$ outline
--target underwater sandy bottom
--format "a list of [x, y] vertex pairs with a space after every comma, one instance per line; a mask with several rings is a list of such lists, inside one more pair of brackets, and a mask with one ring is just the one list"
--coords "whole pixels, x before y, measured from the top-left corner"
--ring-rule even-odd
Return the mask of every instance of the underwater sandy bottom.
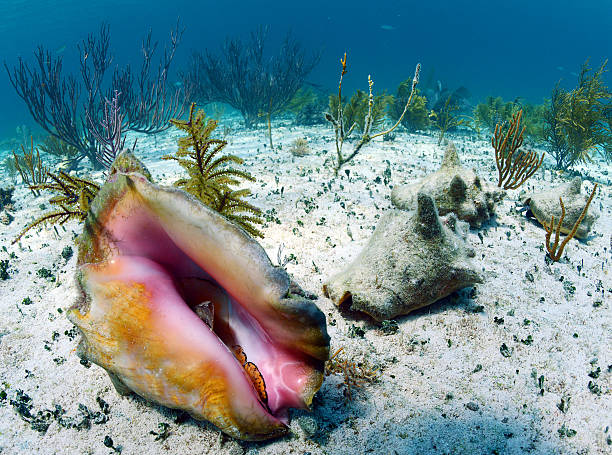
[[[610, 454], [612, 439], [611, 367], [612, 362], [610, 253], [612, 229], [611, 166], [596, 161], [587, 173], [601, 183], [593, 203], [601, 212], [587, 243], [571, 240], [561, 261], [547, 266], [543, 250], [544, 230], [517, 210], [521, 190], [509, 191], [492, 223], [468, 235], [485, 282], [455, 294], [431, 306], [397, 319], [399, 332], [387, 335], [371, 321], [343, 315], [321, 293], [322, 282], [348, 264], [366, 243], [382, 213], [390, 206], [390, 188], [381, 181], [386, 168], [391, 167], [391, 185], [419, 178], [439, 168], [444, 150], [433, 136], [398, 134], [394, 142], [374, 142], [336, 180], [327, 161], [335, 150], [328, 127], [299, 128], [281, 124], [274, 127], [275, 151], [268, 149], [263, 131], [235, 131], [226, 150], [245, 158], [249, 171], [257, 177], [252, 202], [265, 211], [268, 219], [261, 242], [274, 264], [283, 245], [281, 256], [295, 256], [286, 269], [302, 287], [321, 296], [316, 304], [327, 314], [333, 352], [342, 347], [346, 359], [380, 370], [378, 382], [352, 390], [352, 401], [346, 400], [341, 376], [328, 376], [313, 402], [313, 412], [294, 412], [288, 437], [264, 443], [242, 443], [227, 438], [205, 422], [181, 419], [181, 413], [157, 406], [137, 397], [119, 397], [102, 368], [82, 366], [74, 351], [79, 340], [63, 312], [75, 300], [75, 254], [67, 262], [60, 253], [81, 230], [73, 221], [58, 231], [43, 229], [29, 233], [17, 246], [9, 242], [29, 221], [43, 213], [39, 206], [48, 196], [35, 197], [21, 185], [15, 190], [15, 220], [8, 226], [0, 225], [0, 259], [10, 259], [10, 279], [0, 282], [0, 380], [8, 398], [0, 402], [0, 454], [113, 454], [103, 443], [108, 435], [124, 454], [407, 454]], [[90, 429], [64, 428], [54, 420], [45, 433], [34, 431], [9, 404], [19, 389], [31, 397], [32, 413], [60, 405], [68, 418], [83, 422], [83, 404], [92, 413], [101, 412], [98, 397], [109, 405], [105, 419], [90, 418]], [[176, 131], [150, 138], [140, 138], [136, 152], [159, 182], [170, 184], [182, 173], [178, 166], [158, 158], [176, 149]], [[463, 164], [492, 182], [496, 173], [490, 142], [466, 136], [453, 137]], [[524, 190], [551, 188], [571, 178], [546, 169], [538, 171]], [[289, 144], [297, 137], [307, 137], [313, 154], [297, 158], [288, 153]], [[161, 422], [168, 424], [168, 438], [155, 440]], [[42, 267], [53, 271], [50, 279], [36, 275]], [[508, 358], [499, 351], [504, 343], [508, 348]], [[33, 304], [22, 304], [27, 296]]]

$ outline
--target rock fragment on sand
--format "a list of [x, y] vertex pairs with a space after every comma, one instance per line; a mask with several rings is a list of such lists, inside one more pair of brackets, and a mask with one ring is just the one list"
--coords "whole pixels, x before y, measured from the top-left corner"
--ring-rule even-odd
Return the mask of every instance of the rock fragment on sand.
[[324, 286], [324, 292], [334, 303], [342, 308], [363, 312], [380, 321], [392, 318], [431, 304], [457, 290], [482, 282], [482, 278], [470, 260], [474, 253], [465, 240], [467, 225], [451, 214], [445, 220], [439, 217], [433, 198], [424, 192], [417, 195], [417, 211], [391, 209], [382, 218], [365, 248], [348, 268], [330, 279]]
[[[574, 225], [580, 216], [588, 200], [589, 194], [581, 194], [582, 181], [580, 177], [576, 177], [571, 181], [563, 184], [551, 190], [541, 192], [529, 195], [524, 199], [523, 203], [529, 207], [534, 217], [544, 226], [549, 226], [552, 216], [555, 216], [555, 225], [561, 217], [562, 211], [559, 199], [561, 196], [566, 212], [561, 228], [561, 233], [567, 234], [572, 230]], [[593, 224], [599, 216], [597, 209], [591, 204], [574, 237], [582, 239], [586, 238]]]
[[444, 216], [452, 212], [461, 220], [468, 222], [472, 228], [478, 228], [494, 214], [495, 204], [500, 201], [504, 193], [501, 189], [488, 184], [476, 174], [475, 170], [467, 169], [461, 165], [454, 143], [449, 143], [439, 170], [425, 177], [416, 183], [396, 185], [391, 194], [393, 204], [399, 209], [415, 209], [417, 202], [417, 194], [422, 191], [433, 196], [440, 215]]
[[3, 225], [8, 225], [13, 221], [14, 217], [6, 210], [5, 210], [1, 212], [0, 213], [0, 223], [5, 224]]
[[13, 205], [12, 196], [14, 191], [14, 187], [8, 187], [6, 188], [0, 188], [0, 209], [1, 211], [4, 207], [8, 210], [12, 210]]

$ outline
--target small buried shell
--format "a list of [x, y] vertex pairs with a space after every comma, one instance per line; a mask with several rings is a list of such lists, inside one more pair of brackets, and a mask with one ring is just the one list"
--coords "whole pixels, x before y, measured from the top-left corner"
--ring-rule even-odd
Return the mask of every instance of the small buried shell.
[[[523, 201], [524, 205], [528, 205], [534, 217], [544, 226], [548, 226], [553, 215], [557, 221], [561, 216], [561, 206], [558, 199], [561, 197], [565, 206], [566, 212], [560, 232], [567, 235], [570, 232], [580, 216], [590, 196], [581, 192], [582, 180], [579, 176], [574, 179], [553, 189], [529, 195]], [[583, 239], [587, 238], [592, 226], [599, 216], [599, 212], [594, 205], [591, 205], [579, 226], [575, 234], [576, 238]]]
[[258, 440], [285, 434], [288, 407], [308, 408], [322, 382], [324, 363], [329, 355], [329, 343], [324, 316], [314, 303], [289, 293], [291, 283], [285, 271], [272, 265], [263, 248], [242, 230], [182, 191], [154, 185], [143, 166], [130, 154], [124, 153], [117, 158], [108, 181], [101, 189], [93, 203], [79, 245], [77, 278], [83, 297], [68, 311], [68, 317], [82, 332], [79, 355], [105, 368], [119, 393], [133, 392], [162, 405], [187, 411], [196, 418], [210, 421], [226, 433], [239, 439]]

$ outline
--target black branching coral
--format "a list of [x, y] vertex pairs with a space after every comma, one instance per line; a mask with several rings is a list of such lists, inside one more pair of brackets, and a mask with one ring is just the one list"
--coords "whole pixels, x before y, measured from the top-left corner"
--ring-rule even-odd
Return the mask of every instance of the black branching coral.
[[195, 102], [190, 107], [189, 119], [185, 121], [174, 119], [170, 122], [188, 135], [178, 139], [178, 150], [175, 155], [165, 155], [163, 159], [176, 161], [188, 172], [188, 178], [183, 178], [177, 181], [175, 185], [193, 195], [205, 204], [241, 227], [253, 237], [263, 237], [263, 235], [254, 225], [263, 223], [260, 210], [243, 199], [251, 194], [249, 189], [231, 189], [243, 180], [256, 181], [249, 173], [232, 168], [232, 164], [242, 164], [244, 160], [234, 155], [218, 155], [228, 143], [223, 140], [209, 137], [217, 126], [217, 121], [205, 118], [205, 114], [202, 109], [195, 113]]
[[57, 224], [62, 225], [68, 221], [74, 219], [80, 221], [84, 221], [87, 216], [90, 204], [95, 197], [99, 190], [99, 186], [95, 183], [87, 179], [70, 175], [62, 171], [57, 174], [48, 172], [47, 175], [49, 181], [34, 185], [30, 185], [31, 190], [48, 190], [56, 193], [48, 202], [57, 209], [43, 215], [32, 222], [25, 227], [11, 243], [15, 243], [21, 239], [30, 229], [42, 224]]

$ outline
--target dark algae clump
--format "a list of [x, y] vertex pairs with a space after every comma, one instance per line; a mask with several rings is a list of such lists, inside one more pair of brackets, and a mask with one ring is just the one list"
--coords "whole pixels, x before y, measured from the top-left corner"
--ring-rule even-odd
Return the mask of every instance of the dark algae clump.
[[0, 404], [8, 400], [14, 411], [26, 422], [30, 425], [31, 429], [40, 433], [46, 433], [51, 424], [55, 421], [61, 428], [72, 428], [78, 430], [90, 429], [92, 424], [100, 425], [108, 422], [110, 410], [108, 404], [98, 396], [97, 401], [100, 410], [93, 411], [83, 404], [78, 403], [78, 411], [76, 415], [72, 416], [66, 415], [66, 412], [61, 405], [56, 404], [52, 409], [47, 409], [35, 410], [32, 398], [22, 390], [16, 389], [12, 399], [8, 399], [7, 392], [3, 391], [3, 399], [0, 399]]
[[7, 260], [0, 260], [0, 280], [7, 280], [11, 277], [10, 276], [8, 272], [9, 268], [9, 260], [5, 259]]

